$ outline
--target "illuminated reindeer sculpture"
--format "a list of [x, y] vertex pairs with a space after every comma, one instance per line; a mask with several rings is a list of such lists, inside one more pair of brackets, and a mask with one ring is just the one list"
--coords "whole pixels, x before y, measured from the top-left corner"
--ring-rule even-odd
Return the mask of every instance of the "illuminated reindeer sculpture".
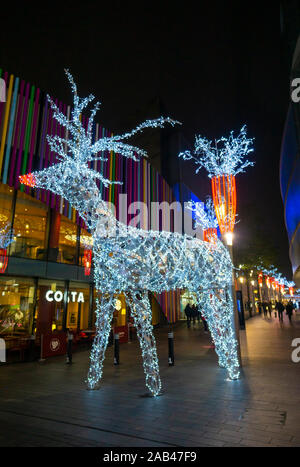
[[160, 393], [161, 385], [155, 339], [153, 333], [151, 308], [148, 297], [148, 291], [159, 292], [180, 289], [190, 289], [206, 309], [205, 313], [221, 366], [227, 368], [230, 378], [235, 379], [239, 376], [236, 342], [232, 322], [233, 310], [230, 292], [232, 264], [228, 252], [220, 241], [212, 244], [184, 235], [169, 232], [147, 231], [123, 224], [117, 220], [102, 198], [96, 183], [97, 178], [106, 187], [113, 182], [105, 178], [90, 167], [95, 160], [107, 160], [98, 153], [105, 151], [114, 151], [126, 157], [133, 158], [146, 155], [143, 150], [124, 143], [124, 140], [147, 127], [163, 127], [164, 123], [178, 123], [168, 118], [146, 121], [131, 132], [120, 136], [104, 137], [92, 143], [92, 127], [98, 103], [93, 107], [86, 131], [82, 126], [80, 116], [84, 108], [93, 100], [93, 95], [82, 99], [77, 96], [77, 89], [71, 75], [66, 71], [74, 96], [74, 107], [69, 121], [49, 98], [55, 119], [65, 128], [69, 137], [47, 136], [51, 150], [56, 152], [59, 163], [40, 171], [21, 176], [19, 181], [32, 187], [44, 188], [63, 197], [75, 208], [86, 223], [92, 235], [93, 241], [93, 257], [95, 286], [99, 296], [96, 301], [96, 333], [91, 352], [87, 384], [89, 389], [97, 389], [102, 375], [103, 362], [108, 341], [116, 294], [124, 293], [126, 299], [130, 306], [141, 348], [147, 388], [154, 397]]

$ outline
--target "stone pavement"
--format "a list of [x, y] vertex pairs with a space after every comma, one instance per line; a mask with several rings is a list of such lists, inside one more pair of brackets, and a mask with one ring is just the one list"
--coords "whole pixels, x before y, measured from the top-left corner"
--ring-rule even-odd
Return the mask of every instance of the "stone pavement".
[[37, 362], [0, 365], [0, 446], [84, 446], [123, 447], [240, 446], [300, 446], [300, 365], [291, 361], [291, 340], [300, 336], [300, 311], [292, 327], [286, 319], [282, 325], [275, 318], [269, 319], [258, 316], [246, 322], [246, 332], [242, 332], [242, 347], [243, 365], [242, 376], [239, 381], [227, 381], [225, 371], [217, 366], [215, 353], [210, 347], [209, 336], [197, 325], [189, 330], [183, 322], [175, 327], [175, 367], [169, 367], [167, 360], [167, 328], [156, 330], [164, 394], [157, 398], [145, 397], [144, 377], [138, 342], [121, 345], [120, 367], [113, 367], [113, 348], [108, 348], [105, 362], [103, 382], [100, 391], [86, 391], [84, 381], [88, 367], [88, 351], [74, 353], [74, 365], [66, 365], [64, 356], [48, 359], [44, 365]]

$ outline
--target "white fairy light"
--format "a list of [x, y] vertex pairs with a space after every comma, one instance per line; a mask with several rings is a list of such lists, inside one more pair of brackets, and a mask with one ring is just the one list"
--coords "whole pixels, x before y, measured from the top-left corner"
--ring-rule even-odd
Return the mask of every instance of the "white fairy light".
[[220, 365], [226, 368], [231, 379], [236, 379], [239, 375], [239, 364], [237, 356], [237, 345], [232, 324], [232, 301], [230, 293], [232, 263], [228, 251], [218, 239], [213, 245], [190, 236], [169, 232], [147, 231], [126, 225], [118, 221], [110, 208], [103, 200], [96, 183], [97, 178], [106, 186], [114, 183], [90, 167], [87, 163], [99, 159], [98, 152], [114, 150], [126, 157], [134, 158], [146, 154], [142, 150], [121, 142], [146, 127], [161, 127], [166, 123], [173, 125], [177, 122], [168, 118], [149, 120], [132, 131], [121, 136], [105, 137], [93, 143], [92, 138], [92, 129], [93, 121], [98, 105], [92, 111], [87, 132], [81, 124], [80, 114], [93, 98], [78, 99], [76, 86], [71, 75], [67, 72], [74, 96], [74, 107], [69, 121], [51, 101], [56, 120], [68, 130], [70, 140], [55, 136], [47, 136], [52, 151], [58, 154], [60, 162], [44, 170], [20, 177], [21, 182], [33, 187], [43, 188], [62, 196], [76, 209], [87, 225], [93, 239], [93, 256], [95, 288], [99, 293], [99, 297], [96, 301], [96, 333], [90, 357], [90, 367], [87, 378], [88, 389], [96, 389], [102, 376], [104, 357], [110, 331], [115, 302], [114, 296], [123, 293], [130, 306], [141, 348], [147, 387], [154, 396], [160, 393], [161, 385], [156, 347], [151, 320], [151, 307], [148, 296], [148, 291], [159, 293], [179, 289], [189, 289], [205, 309], [205, 314], [214, 342]]
[[13, 242], [14, 242], [14, 234], [9, 223], [6, 223], [0, 230], [0, 249], [7, 249], [9, 245]]
[[210, 178], [223, 175], [236, 175], [243, 172], [246, 167], [254, 165], [254, 163], [247, 160], [243, 160], [245, 156], [253, 151], [252, 142], [253, 144], [253, 138], [247, 138], [246, 135], [247, 131], [245, 124], [240, 130], [240, 134], [235, 138], [232, 131], [228, 138], [223, 137], [217, 140], [210, 141], [200, 135], [195, 137], [195, 145], [194, 154], [189, 151], [182, 152], [178, 155], [185, 160], [193, 160], [197, 166], [196, 174], [202, 168], [206, 169]]

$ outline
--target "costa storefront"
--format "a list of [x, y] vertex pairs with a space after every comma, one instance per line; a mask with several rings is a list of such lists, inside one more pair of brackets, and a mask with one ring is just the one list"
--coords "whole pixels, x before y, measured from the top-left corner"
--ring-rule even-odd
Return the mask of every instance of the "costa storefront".
[[[17, 359], [25, 359], [33, 342], [38, 352], [43, 356], [63, 354], [65, 350], [66, 328], [72, 329], [75, 346], [92, 340], [95, 318], [94, 314], [96, 293], [93, 287], [93, 271], [91, 267], [91, 236], [82, 220], [66, 200], [45, 190], [34, 190], [19, 184], [19, 175], [48, 167], [56, 162], [56, 155], [50, 150], [46, 140], [47, 134], [64, 136], [63, 130], [53, 117], [45, 94], [38, 88], [0, 69], [0, 77], [6, 82], [6, 102], [0, 102], [0, 234], [7, 230], [10, 244], [5, 248], [0, 248], [0, 337], [5, 339], [8, 352]], [[107, 156], [107, 162], [95, 161], [95, 169], [102, 172], [108, 179], [122, 181], [124, 185], [113, 185], [108, 188], [99, 185], [103, 199], [114, 204], [119, 219], [120, 195], [127, 208], [134, 202], [141, 201], [149, 206], [152, 201], [174, 201], [172, 190], [158, 172], [145, 160], [136, 162], [111, 152]], [[153, 311], [153, 324], [159, 323], [162, 317], [174, 323], [180, 315], [179, 292], [171, 292], [152, 297]], [[120, 335], [120, 342], [129, 340], [130, 313], [122, 296], [116, 296], [116, 306], [112, 326]], [[98, 124], [94, 128], [94, 139], [112, 134]], [[66, 116], [70, 115], [71, 107], [53, 99]], [[88, 118], [82, 117], [83, 125], [88, 126]], [[148, 209], [149, 217], [153, 214]]]

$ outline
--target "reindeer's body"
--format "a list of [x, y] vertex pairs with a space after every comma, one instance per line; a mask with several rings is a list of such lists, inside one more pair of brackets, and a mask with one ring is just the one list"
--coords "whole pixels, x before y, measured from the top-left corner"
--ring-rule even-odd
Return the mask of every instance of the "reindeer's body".
[[[178, 289], [186, 289], [195, 294], [196, 299], [203, 309], [216, 347], [220, 365], [227, 368], [230, 378], [238, 378], [238, 362], [232, 321], [233, 313], [231, 294], [231, 261], [228, 252], [220, 240], [212, 244], [177, 233], [145, 231], [125, 225], [115, 219], [102, 199], [95, 180], [99, 178], [104, 185], [111, 183], [89, 168], [87, 162], [94, 159], [90, 156], [102, 150], [113, 149], [128, 157], [134, 157], [134, 152], [140, 154], [142, 150], [120, 143], [122, 137], [104, 138], [95, 143], [91, 144], [91, 125], [87, 132], [81, 127], [79, 115], [83, 108], [84, 100], [80, 101], [75, 93], [74, 108], [71, 122], [67, 121], [60, 113], [56, 106], [52, 103], [55, 117], [73, 135], [73, 140], [63, 140], [58, 137], [49, 137], [50, 147], [61, 156], [62, 162], [40, 172], [21, 177], [21, 181], [30, 185], [48, 189], [64, 198], [78, 211], [90, 230], [93, 238], [93, 257], [95, 286], [99, 293], [96, 312], [96, 334], [91, 354], [91, 363], [87, 380], [89, 389], [96, 388], [101, 377], [104, 357], [109, 335], [114, 307], [114, 298], [116, 294], [124, 293], [130, 305], [141, 347], [147, 387], [153, 395], [159, 394], [161, 387], [155, 341], [153, 334], [151, 308], [148, 297], [148, 291], [160, 292]], [[162, 122], [155, 121], [143, 126], [161, 126]], [[65, 144], [69, 147], [72, 157], [66, 153]], [[70, 78], [74, 91], [75, 85]]]

